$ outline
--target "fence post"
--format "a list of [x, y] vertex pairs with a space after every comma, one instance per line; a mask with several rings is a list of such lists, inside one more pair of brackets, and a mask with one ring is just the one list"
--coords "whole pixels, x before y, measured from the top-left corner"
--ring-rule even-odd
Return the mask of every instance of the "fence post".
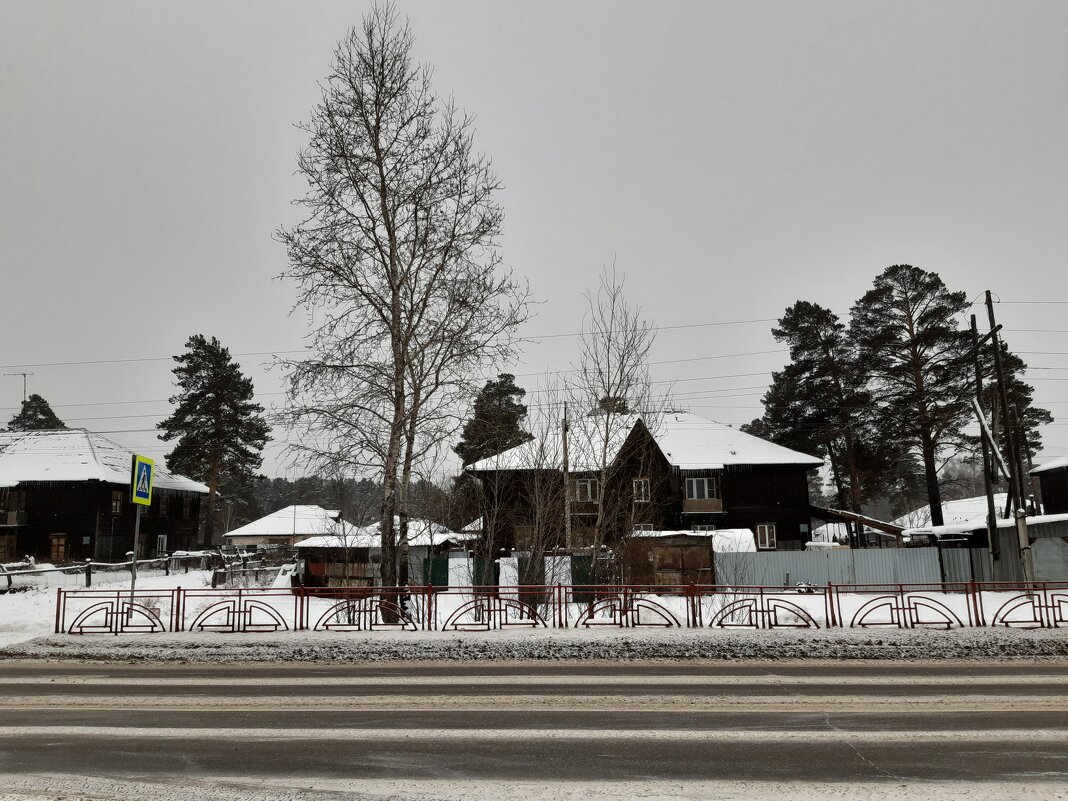
[[92, 570], [91, 565], [92, 563], [90, 558], [86, 558], [85, 563], [85, 584], [86, 588], [91, 587], [92, 579]]
[[826, 619], [828, 628], [837, 626], [834, 605], [832, 582], [828, 581], [825, 597]]
[[61, 625], [61, 611], [63, 595], [63, 588], [59, 587], [57, 590], [56, 611], [55, 632], [57, 634], [61, 633], [62, 626]]

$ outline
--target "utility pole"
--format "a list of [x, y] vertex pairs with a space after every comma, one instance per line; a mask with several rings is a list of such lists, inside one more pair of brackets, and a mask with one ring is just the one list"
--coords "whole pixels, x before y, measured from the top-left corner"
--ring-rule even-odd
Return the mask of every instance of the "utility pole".
[[563, 472], [564, 490], [564, 515], [565, 545], [569, 555], [573, 548], [573, 542], [570, 510], [571, 506], [571, 491], [569, 473], [569, 429], [568, 404], [565, 400], [562, 433]]
[[1023, 456], [1026, 461], [1026, 473], [1031, 492], [1031, 497], [1034, 498], [1036, 506], [1036, 514], [1042, 514], [1043, 506], [1040, 483], [1036, 482], [1030, 471], [1034, 469], [1031, 453], [1031, 447], [1026, 432], [1026, 428], [1022, 423], [1022, 416], [1017, 405], [1016, 410], [1017, 419], [1021, 421], [1020, 431], [1023, 451]]
[[1033, 564], [1026, 519], [1026, 509], [1024, 505], [1024, 487], [1020, 470], [1019, 452], [1016, 445], [1016, 438], [1011, 418], [1004, 372], [1001, 355], [1001, 344], [997, 333], [991, 292], [987, 290], [985, 296], [989, 322], [993, 335], [994, 362], [1003, 416], [1007, 456], [1011, 463], [1010, 496], [1014, 496], [1016, 523], [1020, 554], [1025, 580], [1030, 584], [1034, 579]]
[[12, 376], [14, 377], [21, 376], [23, 380], [23, 403], [25, 403], [27, 399], [27, 376], [35, 376], [35, 373], [29, 372], [13, 372], [9, 373], [4, 373], [5, 376]]
[[[994, 499], [993, 486], [991, 480], [991, 460], [990, 447], [985, 432], [981, 432], [980, 438], [983, 462], [983, 469], [984, 487], [987, 504], [987, 521], [988, 547], [992, 560], [998, 560], [1000, 556], [1000, 546], [996, 520], [997, 518]], [[973, 313], [970, 319], [973, 348], [974, 352], [973, 356], [976, 387], [976, 400], [981, 408], [983, 385], [978, 332], [976, 317]]]

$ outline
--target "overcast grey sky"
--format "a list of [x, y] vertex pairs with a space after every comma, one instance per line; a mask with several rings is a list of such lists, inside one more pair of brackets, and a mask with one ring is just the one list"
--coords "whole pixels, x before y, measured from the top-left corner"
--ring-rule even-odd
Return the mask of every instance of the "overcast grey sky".
[[[1006, 303], [997, 310], [1011, 346], [1031, 364], [1036, 396], [1059, 419], [1044, 431], [1047, 457], [1068, 455], [1068, 272], [1068, 46], [1068, 4], [1029, 2], [500, 3], [399, 3], [416, 32], [416, 57], [435, 66], [435, 87], [477, 116], [477, 146], [491, 156], [506, 187], [504, 257], [544, 301], [526, 334], [568, 334], [580, 329], [586, 291], [613, 257], [647, 316], [664, 327], [774, 318], [800, 297], [845, 313], [883, 268], [904, 262], [939, 272], [950, 287], [976, 295], [990, 287], [1005, 301], [1062, 301], [1058, 304]], [[235, 354], [300, 349], [305, 328], [301, 314], [286, 317], [295, 293], [276, 279], [286, 256], [271, 231], [296, 217], [290, 202], [302, 190], [293, 168], [303, 137], [294, 127], [313, 107], [335, 43], [369, 8], [364, 2], [72, 3], [0, 0], [0, 257], [4, 280], [0, 357], [5, 372], [30, 370], [29, 388], [46, 396], [69, 425], [109, 432], [115, 440], [161, 458], [167, 448], [148, 430], [169, 410], [170, 360], [193, 332], [218, 336]], [[655, 379], [678, 378], [694, 412], [736, 425], [758, 416], [767, 374], [785, 361], [781, 352], [656, 366]], [[766, 322], [662, 331], [653, 356], [660, 361], [779, 350]], [[528, 347], [519, 375], [566, 368], [575, 355], [573, 337], [550, 337]], [[265, 405], [281, 401], [280, 377], [263, 369], [267, 356], [242, 356]], [[22, 396], [21, 378], [0, 377], [0, 417], [10, 418]], [[45, 366], [41, 363], [133, 359], [116, 364]], [[264, 468], [277, 472], [276, 444]]]

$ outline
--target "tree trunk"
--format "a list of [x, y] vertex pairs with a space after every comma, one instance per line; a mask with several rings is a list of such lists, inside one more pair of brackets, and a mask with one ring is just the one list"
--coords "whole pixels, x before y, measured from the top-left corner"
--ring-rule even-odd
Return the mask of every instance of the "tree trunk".
[[213, 455], [210, 467], [209, 482], [209, 487], [205, 535], [206, 544], [210, 546], [215, 545], [215, 505], [217, 493], [219, 474], [219, 455]]
[[932, 526], [943, 526], [943, 515], [941, 505], [940, 490], [937, 473], [937, 464], [934, 444], [929, 431], [925, 427], [921, 432], [921, 444], [931, 519]]

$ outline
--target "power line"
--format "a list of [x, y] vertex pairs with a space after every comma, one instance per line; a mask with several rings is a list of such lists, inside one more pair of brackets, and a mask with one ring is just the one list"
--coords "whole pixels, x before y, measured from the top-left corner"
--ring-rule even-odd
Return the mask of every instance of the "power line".
[[[778, 318], [754, 318], [756, 319], [689, 324], [685, 324], [666, 326], [653, 326], [651, 330], [656, 331], [676, 330], [708, 327], [738, 325], [759, 323], [778, 322]], [[593, 332], [572, 332], [568, 333], [533, 335], [525, 338], [534, 340], [569, 337], [583, 336]]]
[[[26, 364], [0, 365], [0, 369], [7, 369], [37, 367], [51, 367], [114, 364], [159, 361], [173, 361], [175, 356], [159, 356], [155, 357], [139, 357], [112, 359], [85, 360]], [[307, 352], [306, 348], [299, 350], [284, 350], [265, 352], [255, 352], [235, 353], [229, 354], [233, 357], [254, 356], [272, 356]]]

